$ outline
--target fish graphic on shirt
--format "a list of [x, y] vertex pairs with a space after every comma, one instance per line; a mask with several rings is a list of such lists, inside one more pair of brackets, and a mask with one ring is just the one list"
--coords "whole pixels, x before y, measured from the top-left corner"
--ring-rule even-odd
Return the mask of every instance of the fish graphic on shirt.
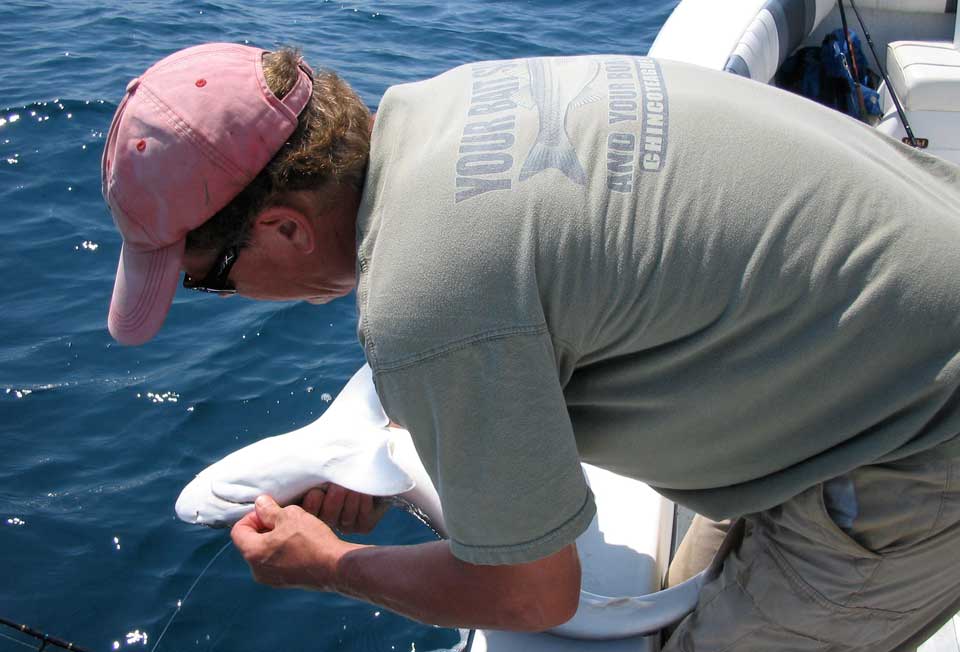
[[600, 95], [592, 90], [592, 83], [599, 73], [599, 62], [591, 62], [586, 70], [582, 65], [562, 65], [555, 61], [535, 57], [527, 62], [530, 79], [530, 93], [539, 113], [539, 131], [520, 171], [519, 180], [523, 181], [544, 170], [552, 168], [560, 170], [566, 177], [580, 185], [586, 185], [586, 175], [566, 130], [566, 121], [569, 111], [600, 99]]

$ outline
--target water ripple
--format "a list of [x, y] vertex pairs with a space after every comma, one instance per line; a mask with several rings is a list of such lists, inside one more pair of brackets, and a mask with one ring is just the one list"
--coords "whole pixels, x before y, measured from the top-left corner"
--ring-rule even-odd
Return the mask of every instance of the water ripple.
[[[598, 1], [328, 0], [300, 6], [275, 0], [253, 3], [237, 0], [103, 3], [15, 0], [0, 4], [0, 41], [9, 63], [0, 81], [0, 270], [3, 280], [0, 330], [0, 556], [16, 561], [6, 565], [0, 613], [24, 622], [45, 623], [58, 635], [95, 650], [127, 649], [125, 632], [160, 633], [176, 602], [227, 536], [176, 522], [171, 509], [179, 490], [202, 468], [240, 445], [303, 425], [318, 416], [364, 358], [356, 341], [354, 297], [322, 306], [224, 301], [179, 292], [161, 335], [146, 346], [131, 349], [112, 343], [104, 323], [121, 243], [101, 196], [99, 165], [104, 136], [127, 81], [173, 50], [214, 39], [270, 47], [299, 44], [311, 65], [336, 69], [374, 109], [387, 86], [419, 79], [472, 60], [595, 52], [644, 53], [675, 0], [634, 3]], [[160, 649], [336, 649], [355, 652], [448, 649], [459, 644], [459, 633], [419, 625], [338, 596], [272, 591], [254, 584], [243, 561], [231, 547], [211, 568], [167, 633]], [[430, 535], [405, 514], [390, 513], [372, 541], [415, 543]]]

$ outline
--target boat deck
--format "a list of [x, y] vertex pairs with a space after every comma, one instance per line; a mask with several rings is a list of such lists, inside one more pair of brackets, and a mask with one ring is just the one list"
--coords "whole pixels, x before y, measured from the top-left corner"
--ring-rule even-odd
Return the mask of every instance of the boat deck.
[[959, 613], [950, 620], [950, 621], [925, 643], [918, 648], [918, 652], [960, 652], [960, 615]]

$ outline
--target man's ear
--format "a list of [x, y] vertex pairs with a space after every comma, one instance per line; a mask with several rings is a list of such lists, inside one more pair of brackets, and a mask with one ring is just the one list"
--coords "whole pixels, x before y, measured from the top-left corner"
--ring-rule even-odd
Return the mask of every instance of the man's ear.
[[313, 225], [308, 217], [298, 209], [286, 206], [271, 206], [261, 211], [254, 220], [252, 240], [261, 246], [289, 251], [289, 247], [302, 254], [308, 254], [313, 251], [316, 243]]

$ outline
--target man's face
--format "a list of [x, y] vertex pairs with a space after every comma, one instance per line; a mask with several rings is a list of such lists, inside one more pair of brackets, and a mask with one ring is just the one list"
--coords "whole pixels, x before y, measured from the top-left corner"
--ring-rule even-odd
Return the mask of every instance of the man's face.
[[[325, 303], [349, 293], [353, 286], [352, 279], [338, 281], [316, 272], [312, 257], [284, 255], [263, 250], [254, 243], [240, 250], [236, 260], [230, 271], [228, 279], [239, 295], [258, 300], [302, 300], [314, 303]], [[205, 278], [218, 261], [218, 254], [189, 252], [184, 255], [183, 271], [197, 279]], [[223, 293], [223, 297], [234, 296]]]
[[[324, 303], [347, 294], [353, 289], [356, 279], [355, 229], [359, 191], [349, 190], [334, 196], [333, 201], [322, 201], [319, 192], [290, 193], [283, 204], [265, 208], [252, 222], [248, 244], [239, 250], [227, 279], [240, 295], [259, 300], [302, 300], [314, 303]], [[184, 255], [183, 270], [196, 279], [204, 279], [219, 262], [217, 254], [189, 252]]]

